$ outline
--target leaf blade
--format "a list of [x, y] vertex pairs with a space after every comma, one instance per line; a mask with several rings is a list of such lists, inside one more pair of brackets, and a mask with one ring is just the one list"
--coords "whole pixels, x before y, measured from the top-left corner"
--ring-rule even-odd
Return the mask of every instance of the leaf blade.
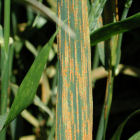
[[139, 140], [140, 136], [140, 131], [137, 132], [132, 136], [127, 140]]
[[111, 139], [112, 140], [120, 140], [121, 135], [124, 127], [130, 118], [137, 114], [138, 113], [140, 113], [140, 109], [138, 110], [137, 110], [131, 113], [120, 125], [115, 132]]
[[[23, 110], [24, 109], [31, 104], [35, 95], [39, 82], [39, 81], [48, 57], [49, 51], [51, 47], [56, 35], [58, 31], [58, 29], [49, 41], [42, 49], [39, 54], [36, 58], [27, 74], [21, 84], [18, 90], [17, 96], [15, 98], [7, 118], [5, 122], [4, 123], [4, 127], [8, 125], [12, 120], [16, 118], [18, 114], [22, 112]], [[0, 130], [0, 132], [2, 128], [3, 128], [3, 126]]]
[[108, 39], [112, 36], [117, 34], [126, 32], [136, 28], [140, 27], [140, 12], [136, 14], [128, 18], [127, 18], [124, 20], [118, 22], [105, 25], [103, 27], [96, 30], [91, 34], [91, 46], [93, 46], [97, 44], [98, 42], [103, 41]]

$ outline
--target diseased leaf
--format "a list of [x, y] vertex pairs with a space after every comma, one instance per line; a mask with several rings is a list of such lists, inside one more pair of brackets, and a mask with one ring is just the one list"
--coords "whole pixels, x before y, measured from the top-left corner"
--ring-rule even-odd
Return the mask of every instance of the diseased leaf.
[[88, 15], [87, 0], [58, 0], [58, 15], [63, 21], [68, 17], [67, 24], [75, 31], [76, 35], [76, 39], [71, 39], [69, 34], [68, 36], [62, 29], [58, 35], [58, 91], [56, 103], [56, 130], [55, 139], [58, 140], [68, 140], [66, 139], [75, 140], [92, 140], [92, 128], [93, 108], [92, 98], [91, 75], [91, 58], [89, 28], [88, 19]]

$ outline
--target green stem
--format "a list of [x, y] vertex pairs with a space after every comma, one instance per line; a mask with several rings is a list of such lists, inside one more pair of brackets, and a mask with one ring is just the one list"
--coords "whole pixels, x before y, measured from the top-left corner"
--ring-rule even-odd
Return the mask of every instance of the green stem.
[[9, 42], [10, 26], [10, 0], [5, 0], [4, 7], [4, 47], [2, 44], [1, 51], [1, 77], [2, 81], [1, 85], [2, 83], [1, 96], [1, 114], [5, 113], [6, 112], [7, 104], [7, 97], [8, 87], [9, 71], [8, 73], [9, 69], [9, 54], [8, 56], [9, 52]]
[[10, 28], [10, 0], [4, 0], [4, 44], [6, 53], [8, 54], [8, 48], [9, 42]]
[[[6, 57], [4, 50], [5, 49], [1, 49], [1, 99], [0, 110], [0, 114], [3, 114], [7, 112], [7, 103], [8, 93], [9, 77], [9, 57]], [[0, 135], [0, 140], [5, 140], [6, 131], [7, 130], [3, 131], [3, 135]]]
[[97, 130], [96, 140], [103, 140], [101, 139], [105, 140], [105, 138], [107, 126], [109, 116], [112, 100], [113, 90], [114, 76], [112, 72], [114, 70], [110, 69], [108, 71], [108, 75], [106, 87], [105, 98], [104, 104], [102, 110], [101, 117], [99, 123], [98, 132]]
[[113, 71], [114, 70], [110, 69], [108, 75], [106, 89], [105, 99], [104, 106], [104, 115], [103, 113], [104, 117], [104, 131], [102, 132], [104, 132], [103, 136], [103, 140], [105, 140], [107, 126], [110, 112], [112, 100], [113, 93], [113, 89], [114, 77]]
[[[0, 114], [3, 114], [7, 112], [7, 101], [8, 95], [9, 75], [9, 52], [10, 54], [9, 47], [9, 43], [10, 27], [10, 0], [5, 0], [4, 3], [4, 47], [2, 44], [1, 49], [1, 99], [0, 110]], [[2, 133], [0, 135], [0, 140], [5, 140], [6, 138], [6, 129], [4, 129]]]
[[1, 18], [2, 14], [1, 16], [2, 10], [2, 1], [0, 0], [0, 25], [2, 21]]
[[[116, 51], [117, 56], [115, 69], [116, 67], [117, 69], [118, 64], [119, 65], [121, 57], [121, 46], [122, 42], [123, 34], [119, 34], [117, 48], [117, 53]], [[133, 0], [127, 0], [125, 4], [125, 5], [122, 15], [121, 20], [127, 19], [126, 18], [128, 14], [129, 8], [131, 7]]]
[[[111, 56], [113, 57], [108, 61], [111, 62], [111, 64], [109, 64], [108, 77], [107, 81], [106, 90], [104, 106], [102, 110], [101, 118], [100, 119], [98, 131], [96, 140], [101, 140], [101, 139], [105, 140], [106, 131], [107, 127], [108, 120], [111, 106], [113, 93], [113, 86], [115, 75], [114, 76], [115, 72], [115, 69], [119, 63], [120, 61], [120, 57], [119, 57], [121, 54], [121, 50], [120, 46], [121, 48], [122, 38], [122, 34], [120, 34], [118, 39], [117, 46], [117, 50], [114, 55]], [[124, 20], [126, 17], [128, 13], [128, 11], [132, 3], [132, 0], [127, 0], [125, 4], [125, 6], [122, 16], [121, 20]], [[113, 61], [114, 57], [115, 54], [116, 56], [117, 54], [116, 60], [116, 64], [112, 63]], [[115, 45], [115, 40], [112, 42], [114, 42], [112, 47], [115, 47], [116, 43]], [[114, 50], [112, 48], [111, 52], [112, 54], [113, 52]]]

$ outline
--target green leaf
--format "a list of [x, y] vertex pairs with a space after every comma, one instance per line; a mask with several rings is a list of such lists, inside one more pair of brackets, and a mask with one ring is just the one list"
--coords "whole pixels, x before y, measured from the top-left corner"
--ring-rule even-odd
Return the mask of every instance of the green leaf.
[[139, 140], [140, 138], [140, 131], [136, 132], [133, 136], [128, 139], [129, 140]]
[[111, 139], [112, 140], [120, 140], [121, 135], [124, 127], [130, 118], [137, 114], [138, 113], [140, 113], [140, 109], [138, 110], [137, 110], [132, 113], [125, 119], [123, 123], [119, 124], [121, 125], [119, 126]]
[[[33, 100], [33, 104], [37, 106], [44, 111], [52, 118], [53, 118], [53, 114], [49, 108], [45, 105], [37, 95], [36, 94]], [[15, 95], [16, 95], [19, 88], [16, 84], [12, 84], [11, 82], [10, 86], [14, 94]]]
[[0, 130], [3, 128], [4, 124], [4, 123], [6, 120], [6, 118], [8, 114], [6, 113], [2, 115], [0, 115]]
[[104, 110], [102, 109], [101, 117], [99, 123], [97, 132], [96, 137], [96, 139], [94, 140], [102, 140], [104, 132], [104, 126], [105, 122], [104, 117]]
[[[4, 120], [4, 126], [6, 126], [20, 114], [25, 108], [31, 104], [34, 98], [39, 82], [41, 75], [43, 71], [48, 57], [49, 51], [51, 47], [56, 35], [58, 31], [58, 29], [55, 34], [54, 34], [50, 40], [42, 49], [39, 54], [36, 58], [27, 74], [21, 84], [19, 88], [16, 96], [13, 103], [7, 118], [5, 122]], [[3, 125], [0, 129], [0, 131], [3, 127]], [[2, 121], [1, 119], [0, 121]]]
[[140, 27], [140, 12], [136, 14], [128, 18], [127, 18], [124, 20], [118, 22], [105, 25], [103, 27], [96, 30], [91, 34], [91, 46], [93, 46], [100, 42], [101, 41], [107, 40], [108, 39], [112, 36], [117, 34], [126, 32], [136, 28]]
[[3, 29], [1, 25], [0, 26], [0, 46], [1, 44], [3, 41], [2, 42], [3, 38]]

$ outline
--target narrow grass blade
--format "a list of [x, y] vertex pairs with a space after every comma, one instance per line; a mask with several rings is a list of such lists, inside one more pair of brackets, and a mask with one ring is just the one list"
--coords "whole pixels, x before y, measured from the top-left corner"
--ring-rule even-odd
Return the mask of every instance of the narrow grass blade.
[[[4, 31], [3, 29], [4, 35], [4, 44], [0, 44], [1, 48], [1, 89], [0, 106], [0, 114], [2, 115], [6, 113], [7, 111], [8, 92], [9, 80], [9, 63], [10, 59], [9, 61], [10, 56], [9, 58], [10, 52], [9, 45], [10, 29], [10, 12], [11, 0], [4, 0]], [[6, 138], [6, 130], [5, 128], [1, 134], [0, 133], [0, 138], [1, 140], [5, 140]]]
[[120, 140], [122, 132], [123, 132], [124, 127], [129, 120], [134, 116], [139, 113], [140, 113], [140, 109], [138, 110], [137, 110], [130, 114], [120, 125], [115, 132], [112, 138], [110, 139], [113, 140]]
[[[121, 56], [121, 46], [122, 42], [123, 34], [119, 34], [117, 45], [116, 52], [116, 58], [115, 62], [116, 61], [115, 68], [115, 70], [118, 66], [120, 62]], [[133, 0], [127, 0], [125, 4], [125, 5], [122, 15], [121, 20], [127, 19], [126, 18], [130, 7], [131, 7]]]
[[97, 44], [98, 42], [103, 41], [108, 39], [112, 36], [117, 34], [126, 32], [136, 28], [140, 27], [140, 13], [138, 13], [134, 15], [130, 17], [129, 17], [124, 20], [114, 23], [108, 24], [104, 26], [103, 27], [96, 30], [91, 34], [91, 45], [93, 46]]
[[107, 0], [94, 0], [91, 5], [89, 16], [89, 23], [90, 33], [91, 33], [96, 29], [96, 25], [98, 20], [101, 15], [104, 8], [104, 6]]
[[[6, 113], [7, 106], [7, 102], [8, 88], [9, 72], [9, 54], [8, 56], [9, 52], [9, 38], [10, 26], [9, 28], [10, 24], [10, 17], [5, 17], [4, 20], [4, 30], [3, 30], [1, 26], [0, 27], [0, 39], [1, 55], [1, 82], [2, 80], [1, 85], [1, 95], [0, 110], [0, 114], [2, 114]], [[10, 10], [10, 9], [7, 8], [11, 8], [10, 7], [10, 1], [5, 0], [5, 4], [4, 2], [5, 8], [4, 6], [5, 11], [4, 12], [5, 16], [9, 16]], [[3, 32], [4, 32], [4, 36], [3, 37]], [[7, 10], [6, 12], [6, 7], [7, 9]]]
[[104, 131], [104, 109], [102, 109], [101, 117], [99, 122], [98, 129], [96, 136], [96, 139], [94, 140], [102, 140]]
[[133, 136], [128, 139], [129, 140], [139, 140], [140, 138], [140, 131], [136, 132]]
[[23, 110], [24, 109], [31, 104], [35, 95], [39, 82], [39, 81], [48, 57], [49, 51], [51, 47], [56, 35], [58, 31], [52, 36], [52, 37], [49, 42], [45, 45], [39, 54], [36, 58], [30, 69], [22, 82], [18, 90], [18, 92], [15, 98], [9, 113], [5, 123], [4, 122], [4, 126], [7, 126], [12, 120], [16, 118], [18, 114], [22, 112]]
[[96, 140], [103, 140], [101, 139], [105, 140], [105, 137], [107, 125], [110, 111], [112, 101], [113, 89], [114, 77], [112, 75], [112, 70], [109, 70], [108, 73], [108, 75], [106, 87], [105, 99], [103, 107], [101, 116], [99, 124], [99, 126], [97, 134]]
[[[121, 45], [121, 40], [122, 36], [121, 34], [119, 39], [118, 41], [118, 36], [114, 35], [116, 36], [112, 36], [111, 41], [110, 39], [111, 43], [107, 46], [106, 47], [106, 53], [107, 53], [109, 48], [110, 48], [110, 55], [111, 53], [109, 60], [109, 61], [108, 78], [107, 83], [105, 99], [104, 106], [102, 111], [101, 118], [98, 131], [97, 135], [97, 139], [99, 140], [101, 139], [105, 140], [107, 126], [110, 110], [112, 101], [113, 91], [113, 86], [115, 74], [114, 74], [115, 72], [116, 64], [118, 57], [117, 53], [116, 53], [119, 48]], [[127, 12], [126, 14], [126, 9], [124, 9], [123, 16], [122, 20], [126, 18]], [[118, 48], [118, 42], [120, 46]], [[128, 12], [128, 7], [127, 10]], [[125, 17], [124, 15], [125, 12]], [[108, 47], [109, 45], [110, 47]], [[120, 51], [119, 53], [121, 53]], [[128, 4], [128, 1], [127, 2]], [[107, 56], [108, 58], [108, 55]], [[101, 137], [102, 136], [104, 137]]]
[[[48, 17], [54, 21], [56, 23], [63, 29], [68, 33], [70, 33], [70, 35], [73, 39], [74, 38], [76, 37], [74, 31], [66, 25], [63, 21], [59, 19], [55, 13], [51, 10], [49, 9], [51, 8], [49, 8], [40, 2], [36, 0], [15, 0], [18, 2], [26, 4], [28, 6], [30, 6], [38, 12], [39, 12], [43, 15]], [[65, 19], [64, 20], [64, 21], [68, 19], [67, 18]]]

